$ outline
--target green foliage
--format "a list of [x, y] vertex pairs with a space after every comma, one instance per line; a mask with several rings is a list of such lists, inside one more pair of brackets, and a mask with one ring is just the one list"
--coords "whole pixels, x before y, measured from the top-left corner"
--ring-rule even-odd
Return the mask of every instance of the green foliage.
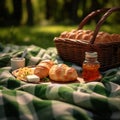
[[[95, 0], [97, 1], [91, 0], [82, 0], [78, 1], [72, 0], [20, 0], [22, 4], [21, 3], [22, 11], [22, 16], [19, 21], [20, 21], [20, 24], [25, 25], [29, 20], [33, 19], [35, 25], [37, 24], [41, 24], [46, 20], [58, 23], [63, 22], [67, 22], [65, 21], [72, 23], [70, 22], [76, 23], [76, 21], [79, 22], [79, 20], [84, 18], [87, 14], [94, 10], [106, 7], [109, 7], [120, 6], [120, 4], [119, 0], [112, 0], [114, 1], [107, 0], [104, 3], [104, 0]], [[0, 24], [1, 26], [14, 24], [15, 21], [19, 19], [15, 17], [19, 12], [19, 8], [18, 8], [21, 5], [19, 4], [14, 5], [17, 6], [17, 9], [14, 10], [13, 0], [6, 0], [0, 2], [1, 3], [3, 4], [0, 9], [4, 14], [0, 14], [0, 21], [1, 19], [3, 23], [4, 21], [4, 25], [2, 24]], [[115, 22], [119, 23], [119, 17], [116, 17], [119, 15], [115, 15], [111, 17], [110, 17], [108, 21], [108, 22], [112, 23]], [[49, 18], [46, 18], [48, 12], [49, 16]], [[28, 5], [28, 2], [27, 1], [31, 1]], [[29, 10], [28, 10], [27, 6], [29, 6]], [[15, 11], [17, 11], [15, 15], [14, 14]], [[28, 20], [29, 16], [31, 19]], [[5, 4], [5, 6], [3, 5]], [[27, 12], [29, 11], [29, 13]], [[33, 14], [32, 12], [33, 10]], [[20, 14], [19, 15], [20, 17]]]

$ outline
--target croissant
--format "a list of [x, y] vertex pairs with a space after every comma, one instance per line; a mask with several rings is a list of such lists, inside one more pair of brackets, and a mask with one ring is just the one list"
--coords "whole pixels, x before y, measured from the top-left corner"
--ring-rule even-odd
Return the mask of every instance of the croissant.
[[77, 80], [78, 75], [76, 70], [75, 69], [64, 64], [59, 64], [57, 65], [53, 65], [50, 70], [49, 72], [49, 76], [51, 80], [58, 82], [68, 82]]
[[54, 62], [50, 60], [43, 60], [45, 61], [41, 61], [36, 67], [34, 71], [34, 74], [38, 76], [39, 78], [40, 76], [40, 79], [47, 77], [49, 75], [49, 71], [50, 69], [54, 64]]

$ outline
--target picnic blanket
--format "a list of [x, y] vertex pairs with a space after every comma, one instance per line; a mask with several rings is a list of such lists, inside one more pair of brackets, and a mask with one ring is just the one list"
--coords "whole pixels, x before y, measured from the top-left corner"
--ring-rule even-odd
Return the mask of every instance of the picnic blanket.
[[27, 49], [26, 62], [26, 66], [31, 65], [37, 65], [41, 60], [48, 59], [54, 60], [55, 62], [68, 64], [69, 66], [73, 66], [79, 72], [82, 70], [80, 66], [75, 65], [75, 64], [63, 61], [57, 54], [56, 48], [52, 47], [53, 48], [44, 49], [34, 45], [28, 46], [21, 46], [13, 45], [7, 44], [9, 45], [4, 46], [0, 44], [0, 120], [57, 120], [120, 120], [120, 67], [111, 69], [102, 73], [103, 77], [101, 82], [76, 83], [68, 83], [64, 84], [47, 82], [38, 84], [27, 83], [16, 79], [11, 73], [10, 58], [14, 56], [21, 56], [24, 50]]

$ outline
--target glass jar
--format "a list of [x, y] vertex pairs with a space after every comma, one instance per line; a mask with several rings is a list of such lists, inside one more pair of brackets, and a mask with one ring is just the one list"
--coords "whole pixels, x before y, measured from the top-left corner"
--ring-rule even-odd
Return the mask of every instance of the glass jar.
[[98, 56], [97, 52], [85, 52], [85, 59], [82, 66], [82, 76], [85, 81], [92, 81], [99, 80], [101, 75], [100, 74], [99, 70], [100, 66], [100, 64], [97, 59], [98, 57]]

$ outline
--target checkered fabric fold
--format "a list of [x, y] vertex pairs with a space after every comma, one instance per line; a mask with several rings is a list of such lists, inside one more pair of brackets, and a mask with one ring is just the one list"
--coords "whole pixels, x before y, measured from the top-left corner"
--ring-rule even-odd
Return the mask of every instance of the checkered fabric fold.
[[0, 120], [57, 120], [120, 120], [120, 67], [111, 69], [103, 73], [103, 77], [101, 82], [78, 83], [68, 83], [64, 84], [47, 82], [45, 83], [37, 84], [27, 83], [16, 79], [11, 73], [11, 68], [9, 67], [10, 63], [10, 58], [13, 56], [20, 56], [26, 47], [28, 52], [25, 58], [27, 59], [26, 65], [37, 65], [40, 61], [45, 59], [49, 59], [53, 60], [58, 63], [64, 63], [75, 68], [80, 72], [82, 70], [81, 67], [71, 63], [63, 61], [64, 60], [60, 59], [55, 48], [44, 49], [33, 45], [28, 47], [22, 46], [7, 45], [1, 49], [0, 66], [1, 66], [0, 71]]

